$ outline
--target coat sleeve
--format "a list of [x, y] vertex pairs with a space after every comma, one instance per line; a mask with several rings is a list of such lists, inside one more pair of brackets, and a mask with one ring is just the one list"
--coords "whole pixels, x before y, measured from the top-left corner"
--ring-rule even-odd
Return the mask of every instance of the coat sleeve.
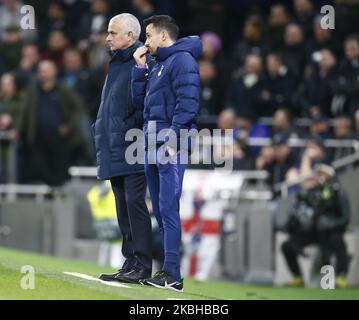
[[133, 96], [132, 92], [133, 90], [132, 85], [131, 83], [130, 90], [131, 99], [129, 103], [131, 105], [133, 105], [128, 107], [132, 110], [133, 110], [130, 114], [125, 117], [124, 121], [126, 129], [127, 130], [133, 128], [137, 128], [142, 127], [143, 123], [143, 102], [141, 103], [134, 104], [133, 101]]
[[142, 67], [134, 66], [132, 70], [131, 87], [132, 102], [136, 110], [143, 110], [144, 106], [144, 100], [146, 92], [147, 81], [146, 74], [148, 73], [148, 69], [146, 67]]
[[195, 59], [188, 53], [180, 53], [173, 61], [170, 76], [175, 97], [175, 108], [170, 129], [172, 129], [175, 133], [178, 138], [181, 129], [191, 129], [191, 126], [196, 122], [199, 110], [199, 103], [200, 81], [198, 65]]

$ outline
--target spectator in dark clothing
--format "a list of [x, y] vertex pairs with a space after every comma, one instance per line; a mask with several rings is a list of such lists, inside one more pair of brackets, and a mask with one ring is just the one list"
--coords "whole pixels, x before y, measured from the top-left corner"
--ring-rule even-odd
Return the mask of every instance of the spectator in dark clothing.
[[286, 25], [289, 23], [289, 17], [285, 7], [281, 4], [274, 4], [270, 9], [270, 13], [268, 19], [268, 24], [266, 37], [269, 39], [270, 49], [274, 51], [278, 50], [282, 50], [284, 45], [284, 38], [283, 38]]
[[310, 0], [294, 0], [294, 6], [295, 14], [294, 21], [300, 25], [304, 32], [306, 39], [311, 38], [312, 38], [313, 33], [312, 28], [313, 21], [315, 14], [315, 10], [314, 12], [313, 6]]
[[289, 135], [285, 133], [277, 133], [273, 138], [273, 146], [263, 148], [259, 156], [256, 160], [256, 166], [257, 170], [265, 170], [269, 171], [270, 175], [269, 182], [273, 187], [279, 183], [283, 182], [287, 180], [287, 175], [288, 171], [296, 165], [297, 158], [291, 147], [288, 145]]
[[54, 62], [55, 63], [58, 70], [62, 70], [64, 61], [64, 54], [69, 44], [68, 38], [66, 36], [63, 31], [58, 30], [54, 30], [56, 31], [51, 32], [49, 36], [48, 45], [47, 49], [43, 52], [42, 57], [42, 59], [46, 60], [50, 60]]
[[339, 69], [340, 78], [338, 92], [344, 100], [344, 102], [342, 105], [342, 111], [348, 114], [353, 115], [356, 109], [359, 105], [359, 36], [354, 35], [347, 38], [344, 44], [345, 54], [345, 59], [341, 63]]
[[65, 51], [64, 56], [64, 67], [61, 73], [60, 79], [62, 83], [70, 88], [80, 94], [87, 106], [91, 103], [91, 99], [89, 87], [89, 73], [83, 66], [82, 56], [78, 50], [70, 48]]
[[29, 87], [25, 96], [25, 103], [20, 126], [23, 138], [22, 155], [26, 157], [22, 159], [21, 167], [23, 171], [21, 177], [21, 182], [26, 183], [35, 183], [39, 182], [48, 184], [52, 186], [58, 186], [64, 184], [68, 178], [68, 169], [71, 164], [72, 149], [78, 146], [84, 144], [83, 132], [80, 126], [83, 106], [78, 96], [71, 90], [63, 86], [58, 84], [56, 79], [57, 73], [56, 67], [53, 62], [44, 60], [39, 64], [38, 75], [38, 82], [33, 84]]
[[[333, 138], [339, 140], [354, 140], [355, 138], [354, 134], [351, 129], [351, 120], [348, 116], [342, 115], [343, 116], [339, 116], [334, 119], [333, 134]], [[342, 146], [344, 147], [333, 148], [332, 157], [333, 160], [339, 159], [354, 153], [354, 148], [352, 147], [346, 147]]]
[[318, 135], [312, 134], [308, 139], [308, 141], [303, 153], [301, 160], [300, 167], [299, 171], [300, 175], [310, 175], [316, 164], [321, 163], [327, 163], [330, 161], [330, 157], [324, 143], [324, 139]]
[[309, 130], [310, 134], [314, 134], [319, 136], [324, 139], [329, 139], [330, 137], [329, 124], [329, 119], [325, 116], [319, 113], [316, 113], [311, 119]]
[[[233, 130], [230, 137], [233, 142], [233, 155], [231, 150], [225, 151], [224, 147], [220, 145], [213, 145], [213, 152], [218, 159], [222, 159], [224, 156], [226, 161], [233, 161], [233, 170], [250, 170], [254, 169], [254, 157], [248, 144], [248, 140], [250, 133], [252, 136], [258, 133], [258, 127], [255, 125], [253, 126], [251, 121], [244, 118], [237, 118], [234, 110], [229, 108], [221, 112], [218, 118], [218, 128], [222, 130], [222, 135], [224, 135], [226, 130], [231, 129]], [[231, 159], [226, 158], [231, 156]], [[212, 163], [215, 167], [217, 165]]]
[[[81, 97], [86, 109], [83, 115], [81, 123], [84, 132], [89, 134], [84, 136], [87, 140], [87, 146], [89, 147], [93, 146], [93, 138], [91, 134], [90, 135], [91, 125], [90, 115], [96, 113], [98, 106], [93, 104], [97, 97], [94, 95], [100, 93], [93, 84], [95, 79], [91, 78], [90, 72], [85, 68], [83, 66], [82, 57], [80, 53], [77, 49], [66, 49], [64, 56], [64, 68], [59, 81], [73, 90]], [[88, 157], [89, 154], [95, 154], [91, 147], [87, 155], [87, 159], [80, 155], [84, 151], [80, 148], [75, 156], [76, 162], [86, 162], [82, 165], [92, 165], [92, 157]]]
[[41, 50], [44, 50], [46, 47], [50, 33], [56, 30], [60, 30], [64, 32], [69, 38], [73, 33], [67, 20], [65, 8], [64, 4], [58, 1], [56, 2], [51, 2], [47, 9], [47, 14], [45, 20], [41, 24], [39, 29], [40, 31], [38, 37], [38, 41], [40, 45]]
[[[268, 128], [264, 125], [259, 123], [253, 118], [249, 115], [243, 113], [238, 115], [236, 122], [236, 126], [234, 130], [234, 137], [244, 144], [247, 144], [248, 139], [255, 138], [269, 138], [269, 133]], [[260, 146], [253, 145], [249, 147], [250, 153], [255, 156], [260, 152]]]
[[227, 108], [219, 114], [218, 121], [218, 127], [224, 135], [226, 129], [233, 129], [233, 136], [231, 132], [231, 138], [237, 141], [238, 145], [238, 158], [245, 158], [245, 162], [246, 164], [248, 159], [253, 159], [257, 155], [261, 148], [257, 146], [248, 146], [248, 139], [253, 138], [267, 138], [269, 134], [267, 127], [261, 124], [257, 123], [254, 119], [247, 115], [241, 114], [237, 117], [234, 109]]
[[283, 52], [284, 58], [289, 69], [295, 76], [300, 77], [302, 76], [307, 61], [307, 53], [304, 35], [302, 28], [297, 24], [291, 23], [286, 26], [284, 34], [284, 43]]
[[15, 75], [11, 73], [3, 74], [0, 80], [0, 131], [11, 131], [9, 137], [14, 141], [18, 136], [19, 124], [23, 102], [23, 96], [19, 87], [19, 82]]
[[301, 107], [304, 113], [310, 116], [320, 113], [328, 117], [330, 117], [342, 112], [340, 101], [334, 99], [335, 96], [338, 90], [338, 84], [339, 80], [338, 75], [337, 62], [335, 57], [331, 51], [327, 49], [322, 49], [318, 58], [318, 64], [313, 64], [302, 86], [299, 90], [299, 96], [295, 100]]
[[13, 71], [18, 65], [20, 61], [21, 57], [21, 53], [23, 45], [24, 45], [19, 27], [15, 26], [8, 26], [5, 31], [4, 41], [0, 43], [0, 60], [3, 68], [3, 72]]
[[269, 53], [266, 58], [266, 63], [268, 78], [267, 78], [264, 86], [264, 90], [262, 93], [262, 97], [264, 101], [263, 108], [260, 112], [261, 116], [273, 116], [276, 109], [279, 105], [285, 105], [291, 108], [291, 102], [292, 96], [296, 88], [296, 77], [289, 71], [287, 67], [284, 63], [283, 58], [279, 53]]
[[216, 66], [217, 67], [222, 67], [226, 64], [221, 49], [222, 51], [222, 41], [220, 37], [216, 33], [209, 31], [205, 32], [201, 34], [202, 47], [203, 47], [202, 51], [201, 58], [212, 61]]
[[[264, 12], [268, 13], [271, 2], [264, 0], [246, 1], [248, 0], [227, 0], [226, 3], [226, 33], [224, 36], [224, 41], [227, 47], [227, 43], [233, 43], [233, 41], [238, 39], [238, 30], [242, 30], [245, 22], [249, 15], [263, 15]], [[265, 21], [262, 22], [265, 23]]]
[[276, 184], [287, 180], [287, 174], [289, 170], [298, 165], [297, 154], [294, 149], [289, 146], [288, 142], [291, 137], [286, 133], [282, 134], [278, 134], [273, 137], [274, 153], [275, 162], [274, 164], [272, 173], [273, 183]]
[[321, 23], [322, 15], [318, 15], [314, 20], [313, 27], [313, 38], [310, 38], [308, 42], [308, 52], [312, 54], [312, 56], [321, 50], [327, 48], [334, 53], [336, 57], [342, 56], [342, 44], [334, 39], [332, 30], [328, 28], [329, 29], [322, 28]]
[[[308, 137], [306, 145], [300, 157], [295, 157], [300, 159], [299, 162], [288, 171], [286, 179], [289, 182], [298, 181], [298, 178], [306, 177], [311, 175], [315, 166], [320, 163], [330, 163], [330, 153], [325, 146], [325, 142], [323, 138], [316, 134], [312, 134]], [[306, 188], [312, 185], [312, 181], [310, 179], [303, 182], [301, 186]], [[297, 185], [289, 189], [289, 192], [298, 191], [298, 185]]]
[[233, 108], [239, 114], [244, 114], [253, 118], [257, 118], [261, 109], [263, 101], [261, 97], [261, 93], [264, 88], [264, 77], [261, 57], [255, 54], [251, 54], [246, 57], [246, 60], [244, 70], [239, 73], [230, 85], [225, 105], [225, 107]]
[[9, 182], [9, 160], [9, 151], [10, 143], [18, 139], [19, 121], [22, 105], [23, 107], [23, 97], [19, 88], [18, 82], [14, 74], [6, 73], [2, 75], [0, 82], [0, 133], [5, 135], [8, 139], [0, 140], [0, 183]]
[[219, 100], [223, 101], [225, 97], [225, 93], [229, 82], [230, 67], [225, 58], [222, 52], [222, 40], [218, 35], [213, 32], [206, 31], [201, 35], [202, 45], [203, 49], [201, 59], [210, 61], [214, 65], [215, 69], [216, 77], [216, 91]]
[[20, 63], [16, 71], [17, 75], [24, 86], [27, 86], [31, 81], [35, 80], [38, 65], [40, 58], [40, 56], [38, 48], [35, 44], [28, 44], [23, 47], [22, 51], [22, 55]]
[[110, 10], [109, 5], [107, 0], [95, 0], [91, 2], [91, 8], [90, 12], [87, 12], [81, 16], [78, 26], [77, 35], [77, 39], [78, 49], [82, 52], [86, 52], [94, 40], [92, 37], [102, 30], [106, 30], [110, 17]]
[[221, 104], [222, 102], [218, 90], [218, 81], [216, 75], [216, 71], [215, 67], [211, 61], [205, 60], [201, 60], [199, 63], [199, 68], [201, 85], [200, 100], [200, 116], [214, 115], [218, 115], [219, 112], [222, 106]]
[[232, 57], [234, 68], [238, 68], [244, 64], [246, 56], [253, 53], [260, 55], [264, 55], [268, 49], [268, 43], [264, 36], [263, 24], [260, 16], [252, 15], [247, 18], [244, 24], [243, 33], [243, 37], [234, 48], [232, 52]]
[[274, 114], [273, 119], [273, 123], [271, 135], [272, 137], [276, 134], [286, 134], [290, 138], [299, 139], [303, 134], [295, 125], [294, 126], [292, 113], [288, 109], [284, 107], [279, 107]]
[[[84, 0], [76, 1], [60, 0], [61, 4], [62, 4], [65, 11], [65, 27], [66, 28], [62, 29], [70, 40], [71, 46], [76, 46], [78, 39], [78, 29], [80, 25], [83, 16], [85, 16], [90, 10], [93, 1], [82, 1]], [[126, 0], [121, 0], [120, 3], [122, 3]]]

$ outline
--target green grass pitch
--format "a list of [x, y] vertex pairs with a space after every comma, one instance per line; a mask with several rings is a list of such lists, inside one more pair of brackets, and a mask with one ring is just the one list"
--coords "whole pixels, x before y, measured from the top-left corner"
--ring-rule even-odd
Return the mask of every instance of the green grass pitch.
[[[121, 299], [139, 300], [154, 299], [188, 299], [192, 300], [211, 299], [227, 299], [242, 300], [273, 299], [277, 300], [286, 299], [359, 299], [359, 288], [327, 290], [312, 288], [293, 288], [251, 285], [227, 281], [211, 280], [203, 282], [197, 282], [189, 278], [185, 278], [185, 292], [181, 293], [145, 286], [130, 284], [130, 288], [114, 287], [98, 282], [79, 278], [64, 274], [64, 272], [75, 272], [97, 277], [100, 273], [112, 271], [109, 267], [99, 266], [93, 263], [72, 260], [53, 257], [16, 250], [5, 249], [0, 247], [0, 299], [28, 299], [33, 300], [40, 299], [63, 300], [97, 300], [104, 299], [108, 300]], [[21, 280], [25, 275], [20, 272], [23, 265], [32, 265], [35, 270], [35, 289], [21, 289]]]

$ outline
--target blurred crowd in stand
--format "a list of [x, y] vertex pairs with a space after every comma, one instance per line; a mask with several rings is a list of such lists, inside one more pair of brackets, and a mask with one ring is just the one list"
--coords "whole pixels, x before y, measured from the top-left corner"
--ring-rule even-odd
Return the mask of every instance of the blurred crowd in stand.
[[[98, 110], [103, 82], [106, 76], [109, 57], [106, 41], [108, 20], [115, 15], [124, 12], [132, 12], [140, 21], [154, 14], [169, 14], [176, 19], [181, 28], [181, 36], [197, 34], [202, 37], [203, 53], [199, 61], [201, 84], [200, 116], [198, 122], [201, 128], [233, 129], [234, 151], [234, 168], [243, 170], [264, 169], [271, 173], [270, 180], [272, 184], [295, 178], [298, 174], [306, 172], [317, 163], [329, 163], [353, 152], [353, 148], [326, 148], [325, 139], [359, 139], [359, 3], [355, 0], [322, 1], [318, 0], [269, 1], [261, 0], [91, 0], [25, 1], [35, 9], [36, 25], [35, 30], [22, 30], [19, 25], [23, 15], [19, 9], [25, 4], [19, 0], [1, 0], [0, 5], [0, 133], [6, 133], [7, 140], [1, 140], [0, 183], [7, 182], [6, 161], [11, 142], [16, 142], [18, 157], [18, 181], [22, 183], [45, 183], [56, 186], [64, 184], [69, 178], [67, 169], [73, 165], [95, 165], [91, 127]], [[335, 10], [335, 29], [322, 28], [321, 6], [331, 4]], [[271, 138], [272, 144], [262, 147], [248, 145], [248, 138]], [[307, 146], [300, 148], [287, 145], [290, 138], [308, 138]], [[297, 126], [297, 119], [307, 118], [308, 126]], [[271, 118], [273, 124], [269, 125], [262, 118]]]

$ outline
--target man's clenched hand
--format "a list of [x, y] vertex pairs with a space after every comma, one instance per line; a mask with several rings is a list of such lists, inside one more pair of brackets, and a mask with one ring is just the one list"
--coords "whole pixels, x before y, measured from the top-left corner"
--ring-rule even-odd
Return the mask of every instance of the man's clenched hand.
[[138, 48], [137, 49], [133, 55], [133, 56], [135, 60], [137, 65], [140, 66], [145, 66], [146, 64], [146, 53], [148, 52], [148, 48], [146, 46], [142, 46]]

